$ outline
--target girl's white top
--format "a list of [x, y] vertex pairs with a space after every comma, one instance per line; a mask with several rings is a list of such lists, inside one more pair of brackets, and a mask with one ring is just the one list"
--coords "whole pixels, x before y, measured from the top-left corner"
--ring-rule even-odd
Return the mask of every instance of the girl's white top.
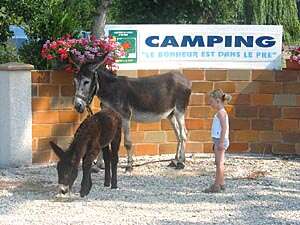
[[225, 121], [227, 126], [227, 128], [225, 134], [225, 139], [228, 139], [229, 137], [229, 121], [227, 113], [225, 109], [224, 108], [220, 110], [214, 115], [211, 131], [211, 136], [214, 138], [220, 138], [221, 134], [221, 131], [222, 129], [220, 120], [217, 115], [220, 111], [225, 111], [226, 113]]

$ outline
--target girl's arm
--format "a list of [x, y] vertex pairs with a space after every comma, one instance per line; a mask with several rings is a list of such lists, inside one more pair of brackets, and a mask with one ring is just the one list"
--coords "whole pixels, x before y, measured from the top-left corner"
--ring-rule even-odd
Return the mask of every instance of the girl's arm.
[[226, 118], [226, 113], [227, 115], [226, 111], [220, 111], [219, 113], [218, 111], [217, 117], [219, 118], [221, 126], [220, 142], [220, 146], [218, 146], [219, 148], [224, 149], [224, 144], [225, 134], [227, 129]]

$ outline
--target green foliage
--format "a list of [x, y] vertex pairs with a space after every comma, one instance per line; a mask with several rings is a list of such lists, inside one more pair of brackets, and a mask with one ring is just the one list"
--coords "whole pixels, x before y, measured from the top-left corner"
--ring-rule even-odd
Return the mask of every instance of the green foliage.
[[244, 8], [246, 22], [253, 24], [278, 24], [283, 25], [284, 29], [284, 41], [287, 43], [298, 41], [300, 40], [300, 23], [297, 14], [297, 10], [296, 1], [292, 0], [254, 0], [250, 1], [245, 1], [245, 10]]
[[180, 24], [203, 23], [232, 23], [238, 20], [240, 7], [242, 8], [241, 0], [225, 0], [221, 1], [217, 0], [189, 0], [183, 1], [179, 0], [175, 1], [157, 0], [137, 1], [139, 0], [128, 0], [125, 2], [121, 0], [114, 0], [109, 13], [109, 22], [113, 23], [132, 24], [141, 24], [145, 23], [164, 24], [176, 23]]
[[11, 43], [7, 42], [6, 43], [2, 43], [0, 46], [0, 64], [10, 62], [20, 62], [20, 59], [16, 49]]
[[44, 41], [32, 40], [30, 42], [26, 42], [19, 50], [18, 52], [20, 57], [20, 60], [25, 63], [34, 65], [35, 69], [50, 69], [50, 65], [48, 65], [47, 61], [41, 57], [41, 51]]

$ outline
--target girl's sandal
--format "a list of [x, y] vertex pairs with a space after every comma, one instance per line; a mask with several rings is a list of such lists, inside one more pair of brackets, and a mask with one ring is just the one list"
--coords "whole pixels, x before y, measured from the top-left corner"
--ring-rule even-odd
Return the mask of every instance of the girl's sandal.
[[203, 191], [205, 193], [220, 193], [221, 191], [221, 186], [220, 185], [216, 185], [214, 184], [212, 185], [208, 188]]

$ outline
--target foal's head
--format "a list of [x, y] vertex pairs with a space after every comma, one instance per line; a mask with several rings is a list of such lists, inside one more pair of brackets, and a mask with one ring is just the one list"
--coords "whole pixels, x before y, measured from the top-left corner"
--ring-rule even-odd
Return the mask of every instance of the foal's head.
[[81, 113], [84, 112], [86, 106], [90, 104], [99, 87], [98, 81], [95, 79], [97, 79], [96, 74], [97, 69], [104, 63], [106, 55], [99, 57], [92, 61], [87, 63], [83, 64], [79, 67], [79, 71], [74, 77], [75, 91], [74, 106], [77, 112]]
[[65, 194], [69, 192], [78, 174], [78, 168], [75, 164], [75, 162], [72, 162], [70, 153], [68, 152], [64, 152], [59, 146], [54, 143], [50, 141], [50, 144], [54, 152], [57, 156], [59, 160], [57, 164], [58, 180], [59, 188], [59, 193]]

